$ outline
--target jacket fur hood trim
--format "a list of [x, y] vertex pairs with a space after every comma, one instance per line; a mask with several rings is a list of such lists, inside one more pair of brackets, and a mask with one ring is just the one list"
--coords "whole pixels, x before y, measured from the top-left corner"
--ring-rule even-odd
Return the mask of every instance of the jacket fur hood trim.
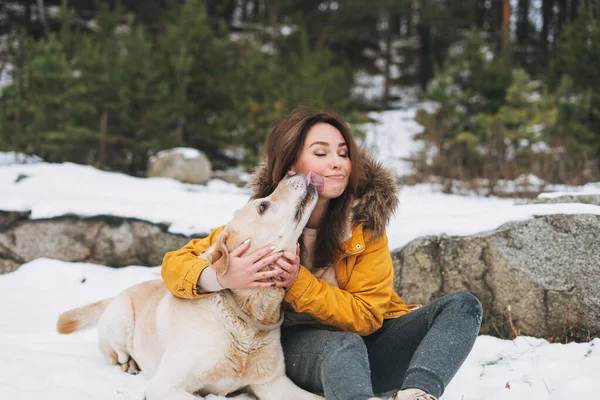
[[[384, 166], [365, 150], [363, 150], [365, 177], [364, 181], [360, 184], [350, 214], [347, 219], [348, 223], [347, 229], [342, 235], [342, 239], [346, 240], [351, 237], [352, 229], [360, 223], [364, 224], [363, 228], [373, 231], [376, 237], [383, 233], [387, 224], [397, 209], [399, 202], [399, 192], [395, 177], [392, 171]], [[255, 169], [249, 184], [251, 190], [255, 192], [265, 188], [269, 179], [264, 161]]]

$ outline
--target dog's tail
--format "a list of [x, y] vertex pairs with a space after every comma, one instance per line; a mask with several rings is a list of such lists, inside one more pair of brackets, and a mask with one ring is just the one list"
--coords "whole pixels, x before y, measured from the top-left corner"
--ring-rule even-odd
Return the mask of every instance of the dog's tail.
[[65, 312], [60, 315], [58, 319], [56, 328], [59, 333], [64, 334], [69, 334], [79, 330], [91, 327], [95, 325], [105, 310], [112, 302], [114, 298], [109, 298], [100, 301], [82, 306]]

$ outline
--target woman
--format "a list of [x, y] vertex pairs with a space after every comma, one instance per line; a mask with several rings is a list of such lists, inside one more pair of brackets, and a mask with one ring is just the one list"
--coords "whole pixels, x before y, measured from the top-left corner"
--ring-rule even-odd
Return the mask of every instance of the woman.
[[[166, 285], [177, 297], [195, 298], [223, 288], [264, 287], [275, 285], [286, 288], [286, 316], [281, 338], [286, 362], [286, 374], [301, 388], [325, 395], [326, 399], [359, 400], [375, 399], [374, 394], [400, 389], [390, 397], [395, 400], [429, 400], [439, 398], [469, 353], [479, 332], [482, 310], [478, 300], [468, 293], [453, 293], [422, 307], [407, 306], [393, 290], [393, 268], [385, 227], [398, 202], [394, 179], [390, 173], [359, 150], [346, 123], [332, 114], [301, 112], [292, 114], [277, 124], [267, 139], [265, 150], [265, 162], [255, 171], [253, 198], [265, 197], [271, 193], [285, 174], [308, 174], [311, 170], [324, 178], [324, 185], [301, 238], [296, 254], [284, 252], [282, 257], [267, 255], [272, 250], [265, 248], [248, 255], [244, 253], [250, 244], [243, 244], [230, 253], [230, 266], [225, 275], [217, 277], [212, 267], [198, 262], [197, 255], [214, 241], [214, 232], [208, 238], [193, 241], [182, 249], [167, 254], [163, 262], [162, 275]], [[277, 267], [268, 273], [258, 271], [268, 264]], [[263, 281], [269, 277], [272, 283]]]

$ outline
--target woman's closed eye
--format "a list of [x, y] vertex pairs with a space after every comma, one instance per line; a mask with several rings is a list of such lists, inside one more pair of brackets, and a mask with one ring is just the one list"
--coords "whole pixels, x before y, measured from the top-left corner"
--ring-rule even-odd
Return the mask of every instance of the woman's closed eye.
[[[323, 157], [327, 155], [328, 154], [322, 153], [315, 153], [315, 156], [319, 157]], [[344, 158], [345, 158], [349, 157], [347, 153], [341, 153], [337, 155]]]

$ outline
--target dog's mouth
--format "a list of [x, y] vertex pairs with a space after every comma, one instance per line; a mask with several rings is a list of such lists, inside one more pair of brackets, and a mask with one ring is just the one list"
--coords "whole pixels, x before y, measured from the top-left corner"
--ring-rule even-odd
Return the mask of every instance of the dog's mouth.
[[309, 186], [314, 186], [312, 187], [316, 188], [317, 192], [321, 192], [323, 190], [324, 186], [324, 180], [321, 176], [316, 173], [312, 171], [310, 171], [306, 176], [308, 183]]
[[304, 195], [298, 203], [296, 208], [296, 212], [294, 218], [295, 222], [300, 222], [306, 212], [307, 207], [323, 188], [324, 183], [323, 178], [314, 172], [310, 171], [305, 178], [307, 183]]

